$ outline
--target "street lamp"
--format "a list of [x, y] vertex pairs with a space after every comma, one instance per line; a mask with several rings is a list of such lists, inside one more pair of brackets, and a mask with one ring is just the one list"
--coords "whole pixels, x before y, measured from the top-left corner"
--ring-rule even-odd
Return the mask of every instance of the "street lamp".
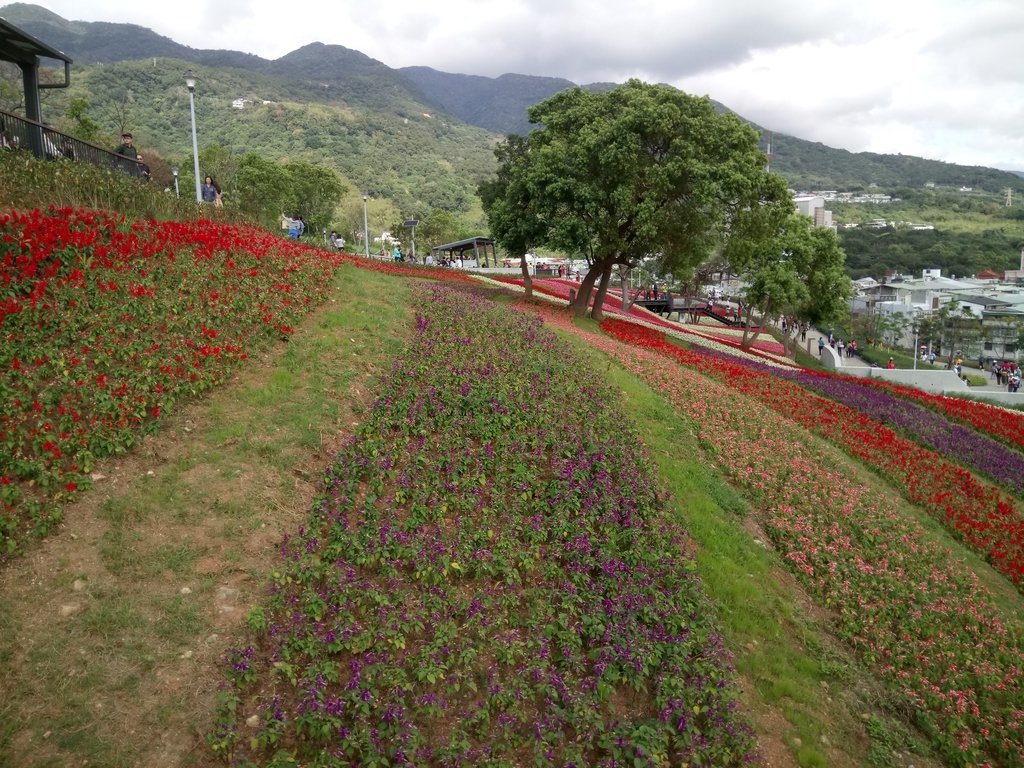
[[172, 172], [176, 197], [180, 198], [179, 183], [178, 184], [179, 171], [177, 167], [172, 167]]
[[913, 370], [917, 370], [918, 357], [920, 353], [918, 346], [919, 329], [918, 322], [915, 320], [912, 327], [914, 334], [913, 359], [914, 357]]
[[194, 98], [196, 81], [190, 70], [186, 72], [186, 83], [189, 93], [192, 139], [196, 195], [196, 199], [198, 203], [202, 203], [202, 197], [199, 164]]
[[363, 198], [364, 204], [364, 238], [365, 256], [368, 260], [370, 258], [369, 249], [368, 228], [367, 209], [368, 196], [364, 194]]
[[407, 228], [411, 228], [412, 258], [414, 264], [416, 261], [415, 232], [415, 227], [419, 224], [419, 220], [413, 219], [404, 221], [403, 226]]

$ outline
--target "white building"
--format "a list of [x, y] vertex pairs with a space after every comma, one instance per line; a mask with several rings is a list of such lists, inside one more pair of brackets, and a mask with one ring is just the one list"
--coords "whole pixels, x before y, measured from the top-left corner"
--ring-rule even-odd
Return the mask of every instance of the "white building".
[[833, 222], [832, 211], [826, 209], [824, 196], [818, 195], [794, 195], [794, 203], [797, 209], [800, 214], [812, 218], [816, 227], [828, 227], [836, 230], [836, 226]]
[[[940, 269], [922, 270], [921, 278], [897, 277], [874, 286], [860, 285], [858, 294], [852, 301], [853, 312], [871, 312], [886, 316], [901, 315], [909, 321], [925, 316], [956, 300], [958, 307], [969, 309], [974, 316], [980, 318], [987, 332], [986, 337], [978, 342], [976, 352], [985, 357], [1020, 359], [1017, 345], [1016, 324], [1024, 319], [1024, 289], [985, 280], [971, 279], [959, 280], [942, 277]], [[898, 343], [911, 347], [913, 341], [908, 330]]]

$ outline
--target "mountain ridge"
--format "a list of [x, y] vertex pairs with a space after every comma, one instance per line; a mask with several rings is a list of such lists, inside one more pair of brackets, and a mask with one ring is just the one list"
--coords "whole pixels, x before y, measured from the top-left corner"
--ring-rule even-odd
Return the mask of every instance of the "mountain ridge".
[[[419, 101], [430, 113], [443, 113], [470, 125], [498, 134], [527, 133], [531, 127], [526, 114], [529, 107], [577, 84], [563, 78], [508, 73], [495, 77], [442, 72], [422, 65], [394, 69], [364, 53], [335, 44], [312, 42], [273, 60], [240, 51], [190, 48], [139, 25], [126, 23], [70, 21], [36, 4], [14, 3], [0, 8], [0, 15], [73, 58], [79, 65], [104, 64], [158, 57], [173, 58], [210, 67], [228, 67], [295, 78], [305, 82], [318, 81], [326, 93], [337, 93], [341, 99], [380, 109], [393, 109], [396, 99]], [[797, 190], [919, 187], [929, 183], [948, 186], [968, 186], [996, 193], [1008, 187], [1024, 191], [1021, 174], [980, 166], [968, 166], [906, 155], [853, 152], [773, 131], [771, 166]], [[589, 89], [605, 89], [615, 84], [597, 83], [578, 86]], [[762, 134], [769, 129], [745, 119]]]

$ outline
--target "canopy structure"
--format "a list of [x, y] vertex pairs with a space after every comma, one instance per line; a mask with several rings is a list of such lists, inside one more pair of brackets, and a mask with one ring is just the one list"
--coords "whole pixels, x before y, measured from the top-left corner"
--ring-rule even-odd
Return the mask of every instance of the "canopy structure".
[[[67, 88], [70, 84], [70, 67], [72, 60], [61, 52], [51, 47], [0, 17], [0, 61], [6, 61], [18, 65], [22, 72], [25, 101], [25, 115], [30, 121], [42, 122], [41, 115], [39, 90], [49, 88]], [[64, 74], [64, 82], [50, 83], [41, 83], [39, 75], [40, 59], [49, 59], [63, 62]]]
[[431, 253], [435, 260], [445, 258], [467, 259], [467, 252], [472, 252], [472, 256], [480, 266], [498, 266], [496, 255], [494, 239], [485, 237], [480, 236], [433, 247]]

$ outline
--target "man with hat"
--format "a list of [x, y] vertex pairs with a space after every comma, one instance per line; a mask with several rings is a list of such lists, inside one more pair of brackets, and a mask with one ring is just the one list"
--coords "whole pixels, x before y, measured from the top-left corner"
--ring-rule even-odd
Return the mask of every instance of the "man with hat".
[[[115, 150], [115, 154], [128, 158], [132, 161], [138, 161], [138, 153], [133, 144], [133, 135], [129, 132], [124, 132], [121, 137], [122, 142]], [[127, 170], [133, 175], [139, 175], [140, 171], [137, 162], [129, 163]]]
[[138, 152], [133, 145], [133, 137], [130, 132], [126, 132], [121, 135], [122, 142], [115, 150], [116, 154], [128, 157], [134, 160], [137, 159]]

